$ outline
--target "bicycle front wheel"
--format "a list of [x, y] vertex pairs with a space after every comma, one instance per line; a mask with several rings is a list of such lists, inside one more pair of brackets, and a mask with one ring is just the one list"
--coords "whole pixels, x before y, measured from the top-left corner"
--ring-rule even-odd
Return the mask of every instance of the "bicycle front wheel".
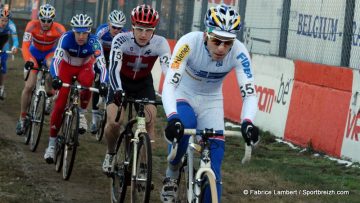
[[184, 161], [180, 169], [180, 171], [179, 176], [177, 181], [178, 183], [178, 194], [176, 202], [179, 203], [187, 203], [187, 193], [189, 185], [189, 179], [188, 174], [189, 176], [187, 161], [185, 158]]
[[27, 115], [24, 121], [24, 136], [25, 134], [24, 142], [27, 146], [29, 143], [31, 138], [32, 130], [32, 123], [31, 123], [33, 119], [35, 112], [34, 114], [35, 101], [37, 97], [34, 91], [33, 92], [31, 96], [33, 96], [32, 97], [29, 108], [28, 107]]
[[30, 145], [30, 149], [33, 153], [35, 151], [39, 143], [40, 138], [42, 131], [45, 114], [44, 115], [46, 102], [46, 97], [44, 92], [39, 92], [41, 93], [35, 97], [37, 97], [36, 101], [33, 106], [34, 108], [32, 112], [31, 125], [31, 132]]
[[[198, 201], [202, 203], [205, 202], [209, 202], [210, 199], [212, 203], [217, 203], [218, 201], [217, 191], [216, 184], [216, 180], [214, 176], [206, 174], [203, 174], [201, 179], [202, 181], [201, 186], [200, 201]], [[209, 194], [206, 194], [207, 193]]]
[[70, 114], [65, 113], [66, 117], [65, 122], [67, 123], [66, 128], [64, 153], [63, 162], [63, 178], [64, 180], [68, 180], [70, 178], [74, 163], [78, 144], [79, 119], [79, 111], [78, 107], [73, 107]]
[[130, 142], [125, 133], [122, 133], [118, 139], [117, 145], [117, 149], [116, 154], [114, 158], [114, 171], [112, 175], [111, 176], [110, 188], [111, 194], [110, 193], [111, 201], [113, 203], [117, 203], [124, 202], [126, 194], [127, 186], [130, 185], [130, 180], [131, 176], [130, 169], [131, 171], [130, 162], [131, 151], [130, 148]]
[[99, 126], [99, 128], [95, 136], [96, 136], [97, 141], [101, 142], [100, 141], [102, 140], [103, 136], [106, 123], [106, 121], [107, 115], [105, 110], [101, 110], [101, 119], [99, 121], [97, 126]]
[[137, 153], [136, 172], [135, 177], [132, 177], [131, 188], [131, 200], [133, 203], [142, 202], [149, 202], [151, 189], [152, 171], [152, 154], [150, 140], [149, 135], [145, 133], [139, 133], [139, 140]]

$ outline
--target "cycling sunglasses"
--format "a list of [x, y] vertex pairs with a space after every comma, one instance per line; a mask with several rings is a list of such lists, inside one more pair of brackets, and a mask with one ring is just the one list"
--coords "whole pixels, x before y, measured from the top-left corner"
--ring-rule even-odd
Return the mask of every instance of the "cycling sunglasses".
[[122, 28], [122, 27], [110, 26], [114, 29], [117, 30], [121, 30]]
[[154, 28], [145, 27], [133, 26], [133, 29], [138, 31], [141, 32], [145, 31], [146, 32], [154, 31], [156, 29]]
[[224, 40], [212, 35], [211, 35], [207, 32], [206, 31], [207, 36], [211, 42], [215, 44], [217, 46], [221, 46], [219, 45], [224, 44], [224, 46], [232, 46], [234, 42], [235, 39]]
[[53, 21], [53, 19], [40, 19], [42, 23], [52, 23]]

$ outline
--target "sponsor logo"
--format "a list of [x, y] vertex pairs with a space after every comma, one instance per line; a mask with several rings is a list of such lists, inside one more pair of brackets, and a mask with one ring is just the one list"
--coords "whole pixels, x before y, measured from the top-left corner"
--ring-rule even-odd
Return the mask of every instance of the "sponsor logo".
[[148, 50], [143, 54], [146, 55], [150, 55], [151, 54], [151, 50], [150, 49]]
[[250, 61], [247, 56], [243, 53], [240, 53], [236, 58], [236, 59], [241, 60], [241, 65], [242, 63], [244, 73], [246, 74], [247, 78], [252, 78], [252, 73], [250, 67]]
[[95, 57], [97, 57], [101, 55], [101, 51], [99, 50], [95, 50], [94, 53]]
[[176, 54], [173, 62], [171, 66], [172, 69], [179, 69], [180, 65], [184, 59], [189, 53], [190, 52], [190, 48], [188, 44], [184, 44], [186, 45], [181, 46], [179, 50], [178, 50]]

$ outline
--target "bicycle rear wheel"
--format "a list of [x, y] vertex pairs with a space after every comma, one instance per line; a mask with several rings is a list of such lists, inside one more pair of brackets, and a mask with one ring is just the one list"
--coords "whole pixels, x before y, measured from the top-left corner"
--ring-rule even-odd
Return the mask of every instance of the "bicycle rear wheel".
[[97, 141], [101, 142], [100, 141], [102, 140], [104, 132], [104, 130], [106, 123], [107, 115], [105, 110], [101, 110], [101, 119], [99, 121], [97, 126], [99, 126], [99, 128], [95, 136], [96, 136]]
[[40, 92], [40, 94], [35, 96], [37, 97], [36, 102], [35, 104], [34, 102], [34, 108], [32, 112], [31, 125], [31, 132], [30, 145], [30, 149], [33, 153], [35, 151], [39, 143], [40, 138], [42, 131], [45, 114], [44, 115], [45, 110], [46, 100], [46, 96], [44, 92]]
[[117, 144], [117, 149], [115, 157], [114, 166], [114, 171], [112, 175], [111, 176], [110, 188], [111, 194], [110, 192], [111, 202], [113, 203], [117, 203], [124, 202], [126, 194], [127, 186], [130, 185], [131, 174], [130, 171], [131, 170], [130, 163], [130, 157], [131, 153], [129, 137], [126, 136], [129, 136], [123, 133], [122, 133], [119, 138]]
[[74, 163], [78, 144], [79, 118], [79, 111], [78, 107], [74, 107], [71, 109], [71, 113], [72, 114], [68, 115], [64, 114], [68, 117], [64, 121], [67, 122], [67, 126], [65, 138], [64, 156], [63, 159], [63, 178], [64, 180], [68, 180], [70, 178]]
[[139, 136], [138, 150], [137, 154], [136, 171], [136, 177], [132, 177], [131, 186], [131, 202], [135, 203], [140, 202], [149, 202], [151, 189], [152, 171], [152, 154], [150, 140], [149, 135], [145, 133], [140, 133]]

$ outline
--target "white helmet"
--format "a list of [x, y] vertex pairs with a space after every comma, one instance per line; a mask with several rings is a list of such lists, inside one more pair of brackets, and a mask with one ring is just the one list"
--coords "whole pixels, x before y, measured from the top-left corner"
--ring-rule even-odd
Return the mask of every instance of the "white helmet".
[[219, 6], [209, 8], [205, 16], [204, 23], [207, 29], [207, 32], [212, 32], [217, 35], [230, 38], [235, 38], [236, 36], [236, 32], [238, 32], [241, 28], [241, 20], [240, 16], [235, 10], [228, 6], [224, 5], [217, 5]]
[[39, 19], [54, 19], [55, 17], [55, 9], [52, 5], [48, 4], [45, 4], [41, 6], [40, 7], [38, 15]]
[[76, 32], [91, 32], [91, 27], [93, 26], [93, 22], [91, 18], [88, 15], [84, 14], [78, 14], [74, 16], [73, 16], [70, 23], [73, 28], [73, 31]]
[[126, 18], [123, 12], [119, 10], [114, 10], [109, 14], [108, 19], [111, 25], [118, 27], [124, 27], [124, 26], [126, 22]]

